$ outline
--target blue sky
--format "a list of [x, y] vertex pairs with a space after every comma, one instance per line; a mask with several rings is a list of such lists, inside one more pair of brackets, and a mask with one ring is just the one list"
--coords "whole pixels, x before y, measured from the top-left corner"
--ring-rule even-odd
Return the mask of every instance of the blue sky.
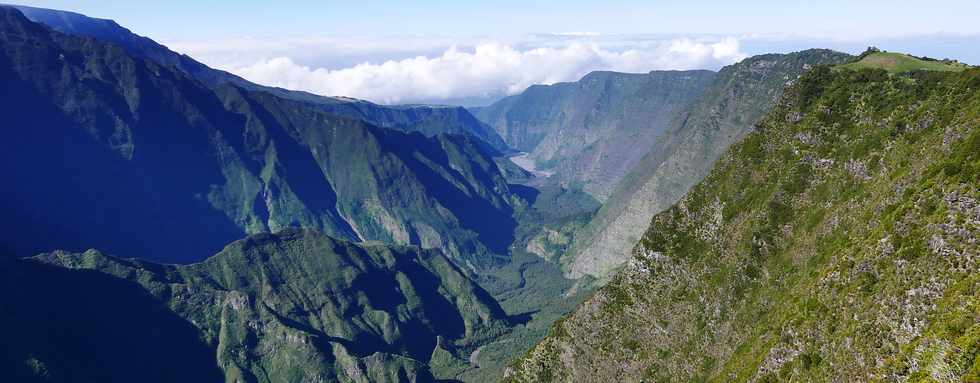
[[19, 0], [20, 4], [74, 11], [94, 17], [107, 18], [220, 69], [231, 71], [255, 82], [329, 95], [357, 97], [383, 103], [433, 102], [438, 103], [483, 104], [538, 83], [572, 81], [593, 70], [636, 72], [670, 69], [716, 69], [755, 54], [788, 52], [815, 47], [858, 53], [871, 44], [889, 50], [980, 64], [980, 0], [936, 0], [927, 2], [899, 0], [787, 0], [585, 1], [581, 0], [413, 1], [255, 1], [174, 0], [153, 2], [106, 0]]
[[108, 0], [19, 0], [22, 4], [78, 11], [94, 17], [111, 18], [135, 27], [151, 37], [163, 39], [183, 39], [199, 36], [217, 37], [239, 35], [375, 34], [478, 35], [580, 31], [607, 33], [779, 33], [824, 34], [831, 33], [874, 34], [932, 33], [937, 32], [966, 33], [979, 32], [975, 18], [980, 12], [980, 0], [907, 1], [903, 0], [779, 0], [686, 0], [646, 1], [624, 0], [591, 1], [575, 0], [517, 0], [471, 1], [424, 0], [412, 1], [373, 0], [353, 1], [264, 1], [250, 0], [232, 1], [178, 0], [153, 2]]

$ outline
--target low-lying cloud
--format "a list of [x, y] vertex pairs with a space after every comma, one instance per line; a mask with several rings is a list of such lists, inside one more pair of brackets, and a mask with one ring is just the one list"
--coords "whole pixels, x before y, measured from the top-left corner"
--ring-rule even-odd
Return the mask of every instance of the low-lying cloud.
[[289, 55], [261, 59], [248, 64], [217, 65], [256, 83], [305, 91], [328, 96], [346, 96], [387, 104], [394, 104], [466, 99], [486, 99], [519, 93], [531, 85], [575, 81], [591, 71], [604, 70], [627, 72], [647, 72], [653, 70], [715, 69], [745, 58], [737, 38], [727, 38], [701, 39], [679, 38], [644, 42], [631, 47], [615, 46], [609, 47], [598, 41], [582, 41], [574, 39], [557, 44], [552, 43], [534, 47], [521, 44], [486, 42], [467, 47], [451, 46], [440, 53], [393, 60], [370, 62], [334, 69], [312, 65], [303, 65]]

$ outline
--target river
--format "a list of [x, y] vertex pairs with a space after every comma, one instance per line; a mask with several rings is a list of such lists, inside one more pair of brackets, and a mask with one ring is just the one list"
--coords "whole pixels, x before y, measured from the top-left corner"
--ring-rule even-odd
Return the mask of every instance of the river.
[[535, 161], [529, 157], [529, 153], [523, 152], [509, 158], [513, 163], [525, 170], [533, 174], [538, 177], [548, 177], [552, 176], [555, 172], [546, 171], [537, 169], [535, 165]]

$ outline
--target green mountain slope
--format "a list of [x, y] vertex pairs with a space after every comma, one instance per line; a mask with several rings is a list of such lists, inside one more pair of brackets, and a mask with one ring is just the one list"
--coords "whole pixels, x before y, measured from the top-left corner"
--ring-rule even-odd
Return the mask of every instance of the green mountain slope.
[[980, 128], [980, 71], [973, 69], [958, 73], [920, 72], [892, 75], [882, 70], [836, 71], [820, 66], [795, 83], [754, 131], [722, 157], [708, 176], [673, 207], [655, 217], [626, 268], [575, 313], [555, 326], [550, 336], [515, 365], [509, 377], [515, 381], [968, 381], [980, 381]]
[[138, 284], [91, 270], [75, 271], [56, 266], [0, 256], [0, 335], [4, 340], [4, 346], [0, 348], [0, 369], [5, 382], [128, 382], [137, 381], [160, 382], [184, 381], [223, 382], [223, 375], [214, 358], [215, 350], [204, 341], [193, 324], [171, 312], [167, 306]]
[[45, 25], [61, 33], [82, 37], [88, 37], [120, 46], [132, 56], [150, 60], [188, 75], [210, 86], [228, 84], [252, 91], [261, 91], [285, 98], [306, 103], [311, 107], [339, 116], [360, 119], [372, 125], [409, 132], [417, 131], [429, 136], [440, 134], [469, 134], [479, 138], [496, 150], [505, 151], [507, 146], [491, 127], [481, 123], [464, 108], [417, 105], [403, 106], [383, 106], [365, 101], [341, 97], [325, 97], [303, 92], [258, 85], [226, 72], [210, 68], [188, 56], [179, 54], [148, 38], [138, 35], [110, 20], [92, 18], [71, 12], [15, 5], [10, 5], [31, 20]]
[[704, 90], [715, 74], [709, 71], [656, 71], [646, 74], [631, 74], [611, 72], [592, 72], [576, 82], [532, 86], [522, 93], [499, 101], [488, 107], [475, 109], [476, 116], [494, 128], [511, 147], [530, 153], [529, 158], [535, 161], [538, 168], [556, 173], [547, 181], [569, 187], [581, 188], [601, 201], [606, 199], [625, 174], [635, 166], [665, 132], [671, 120]]
[[[93, 250], [82, 253], [57, 252], [20, 260], [6, 260], [0, 297], [4, 338], [3, 369], [54, 381], [83, 381], [90, 376], [100, 381], [199, 381], [216, 380], [253, 382], [360, 381], [433, 381], [433, 370], [452, 375], [451, 363], [463, 364], [474, 343], [503, 331], [508, 321], [498, 304], [440, 253], [411, 247], [388, 247], [378, 244], [353, 244], [310, 231], [290, 230], [275, 235], [261, 234], [231, 244], [219, 253], [199, 264], [174, 266], [114, 258]], [[55, 310], [69, 310], [60, 316]]]
[[947, 60], [939, 60], [916, 57], [901, 53], [891, 52], [883, 52], [875, 50], [870, 50], [856, 61], [838, 66], [838, 68], [843, 69], [857, 70], [866, 68], [877, 69], [883, 69], [887, 71], [895, 73], [919, 70], [942, 71], [960, 71], [970, 68], [966, 65], [958, 62]]
[[[227, 84], [208, 86], [178, 70], [130, 55], [126, 49], [89, 38], [64, 35], [27, 20], [11, 8], [0, 7], [0, 100], [6, 107], [0, 148], [0, 169], [17, 187], [0, 190], [0, 229], [9, 234], [0, 239], [0, 253], [25, 256], [55, 249], [83, 250], [93, 246], [115, 254], [134, 255], [169, 262], [198, 261], [247, 233], [274, 232], [286, 227], [317, 228], [340, 238], [438, 247], [468, 266], [478, 268], [497, 262], [489, 254], [505, 254], [516, 226], [511, 212], [523, 203], [510, 192], [486, 145], [469, 136], [440, 134], [433, 137], [377, 127], [310, 107], [309, 103]], [[166, 248], [153, 245], [160, 238], [168, 240]]]
[[630, 250], [638, 241], [651, 217], [672, 205], [708, 173], [716, 159], [731, 145], [746, 135], [774, 104], [784, 88], [808, 69], [818, 65], [844, 63], [852, 58], [848, 55], [827, 50], [810, 50], [785, 55], [775, 54], [756, 56], [722, 69], [700, 97], [675, 119], [662, 140], [657, 142], [625, 177], [591, 222], [576, 233], [575, 241], [564, 261], [566, 270], [573, 278], [588, 275], [603, 278], [629, 259]]

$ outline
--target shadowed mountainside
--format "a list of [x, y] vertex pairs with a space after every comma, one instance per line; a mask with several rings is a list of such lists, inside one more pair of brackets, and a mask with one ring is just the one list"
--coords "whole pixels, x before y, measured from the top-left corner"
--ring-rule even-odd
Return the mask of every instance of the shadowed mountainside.
[[[260, 234], [230, 244], [221, 252], [198, 264], [175, 266], [110, 257], [92, 249], [84, 253], [55, 252], [21, 260], [4, 260], [7, 286], [3, 290], [4, 330], [28, 329], [6, 337], [11, 355], [5, 355], [4, 363], [51, 377], [53, 381], [79, 381], [88, 376], [116, 381], [143, 373], [162, 381], [180, 380], [181, 376], [193, 381], [219, 380], [252, 382], [281, 381], [432, 381], [429, 364], [464, 359], [480, 340], [502, 333], [509, 322], [498, 304], [438, 251], [341, 241], [313, 231], [289, 230], [274, 235]], [[72, 315], [57, 315], [42, 307], [65, 309]]]
[[175, 314], [138, 284], [91, 270], [75, 271], [36, 262], [0, 257], [0, 335], [5, 340], [0, 352], [0, 365], [5, 382], [127, 382], [222, 381], [222, 373], [214, 359], [215, 349], [202, 340], [198, 331], [191, 323]]
[[[201, 259], [246, 234], [296, 227], [316, 228], [341, 238], [438, 247], [476, 269], [497, 262], [490, 254], [505, 254], [516, 226], [511, 211], [524, 202], [512, 196], [492, 157], [496, 155], [475, 137], [441, 134], [431, 137], [376, 127], [309, 107], [309, 103], [223, 83], [209, 87], [179, 71], [134, 56], [119, 46], [84, 37], [67, 36], [27, 20], [12, 8], [0, 7], [0, 77], [4, 84], [0, 100], [9, 107], [0, 148], [0, 167], [19, 186], [0, 190], [0, 204], [4, 211], [0, 226], [8, 235], [0, 243], [3, 252], [23, 256], [59, 248], [79, 250], [91, 247], [169, 262], [187, 262]], [[153, 244], [160, 239], [168, 242], [165, 248]]]

